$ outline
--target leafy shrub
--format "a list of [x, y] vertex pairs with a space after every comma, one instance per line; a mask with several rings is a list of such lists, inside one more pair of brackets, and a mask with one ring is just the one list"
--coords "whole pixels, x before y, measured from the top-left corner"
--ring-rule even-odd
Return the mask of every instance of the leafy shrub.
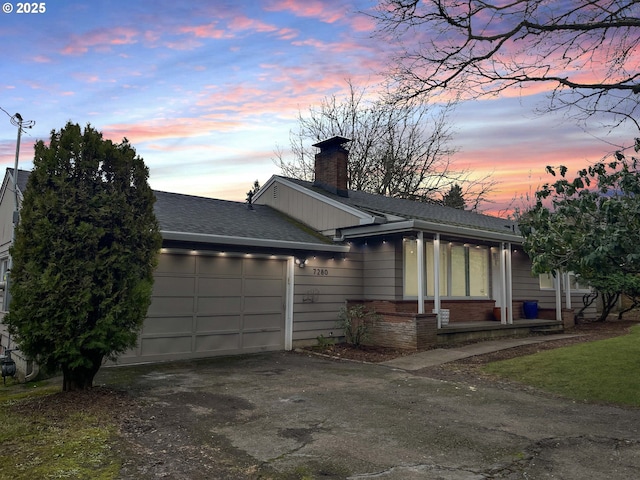
[[346, 342], [359, 348], [369, 336], [369, 328], [372, 322], [382, 317], [376, 313], [374, 309], [367, 309], [364, 305], [354, 305], [348, 308], [344, 305], [340, 310], [338, 316], [338, 327], [344, 331]]

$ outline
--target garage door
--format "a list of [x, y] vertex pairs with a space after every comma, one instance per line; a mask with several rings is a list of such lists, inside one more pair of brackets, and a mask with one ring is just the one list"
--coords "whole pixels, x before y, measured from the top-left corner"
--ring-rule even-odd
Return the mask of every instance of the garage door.
[[138, 348], [120, 357], [119, 363], [183, 359], [284, 349], [285, 323], [286, 261], [273, 259], [219, 256], [161, 254], [157, 269], [151, 305], [140, 336]]

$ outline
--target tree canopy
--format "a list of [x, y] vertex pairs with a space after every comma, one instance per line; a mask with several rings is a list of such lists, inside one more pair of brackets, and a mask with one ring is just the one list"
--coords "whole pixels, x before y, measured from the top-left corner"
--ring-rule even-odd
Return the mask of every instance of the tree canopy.
[[319, 107], [310, 108], [308, 114], [300, 112], [298, 118], [298, 130], [290, 133], [291, 156], [287, 156], [282, 150], [276, 152], [275, 162], [285, 176], [311, 181], [314, 177], [314, 143], [336, 136], [349, 138], [348, 188], [387, 196], [425, 201], [438, 201], [443, 192], [456, 184], [464, 186], [462, 193], [476, 209], [495, 185], [490, 178], [472, 179], [469, 170], [454, 168], [451, 159], [456, 150], [452, 145], [453, 133], [448, 117], [454, 106], [454, 102], [443, 105], [431, 105], [417, 101], [398, 104], [391, 101], [387, 93], [377, 95], [364, 88], [358, 88], [349, 82], [347, 95], [341, 96], [334, 95], [323, 99]]
[[594, 114], [604, 112], [611, 115], [612, 125], [629, 119], [640, 128], [636, 121], [640, 88], [639, 50], [640, 36], [640, 14], [637, 0], [510, 0], [380, 0], [378, 10], [379, 34], [386, 39], [391, 35], [404, 46], [392, 68], [402, 98], [413, 98], [445, 90], [458, 93], [467, 98], [495, 95], [513, 87], [531, 87], [551, 91], [549, 109], [568, 109], [583, 120]]
[[119, 354], [134, 346], [149, 305], [157, 254], [162, 242], [153, 209], [155, 198], [148, 184], [148, 168], [125, 138], [120, 145], [103, 139], [101, 133], [89, 126], [83, 129], [77, 124], [68, 123], [59, 131], [52, 131], [49, 146], [40, 140], [35, 146], [34, 168], [29, 177], [21, 209], [21, 215], [11, 252], [10, 291], [12, 295], [9, 314], [5, 320], [23, 351], [48, 371], [63, 370], [63, 390], [90, 388], [104, 358]]
[[[579, 171], [574, 179], [567, 178], [567, 168], [563, 166], [558, 168], [546, 167], [549, 174], [560, 177], [555, 182], [545, 184], [536, 194], [536, 204], [520, 218], [520, 228], [524, 237], [523, 247], [532, 259], [534, 274], [557, 271], [574, 272], [581, 277], [581, 282], [588, 283], [603, 295], [605, 306], [602, 319], [606, 317], [620, 294], [624, 293], [632, 297], [640, 296], [640, 182], [639, 159], [617, 152], [612, 160], [597, 163]], [[636, 152], [640, 147], [640, 142], [636, 140]]]

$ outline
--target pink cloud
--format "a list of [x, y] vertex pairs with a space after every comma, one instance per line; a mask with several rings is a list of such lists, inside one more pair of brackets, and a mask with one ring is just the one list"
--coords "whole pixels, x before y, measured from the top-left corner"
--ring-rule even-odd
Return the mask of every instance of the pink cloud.
[[216, 23], [211, 23], [206, 25], [190, 26], [183, 27], [179, 28], [178, 32], [185, 34], [191, 34], [198, 38], [211, 38], [215, 39], [228, 38], [231, 36], [223, 30], [216, 27]]
[[317, 0], [272, 0], [264, 9], [268, 11], [288, 11], [299, 17], [310, 17], [317, 18], [326, 23], [333, 23], [344, 18], [348, 13], [348, 5], [340, 3], [329, 4], [325, 1]]
[[133, 143], [138, 143], [170, 139], [179, 139], [188, 138], [206, 135], [212, 131], [222, 131], [236, 128], [241, 124], [237, 121], [229, 121], [225, 119], [219, 120], [205, 117], [195, 118], [164, 119], [146, 122], [125, 124], [114, 124], [105, 126], [102, 130], [106, 138], [110, 138], [116, 141], [120, 141], [124, 136]]
[[359, 32], [370, 32], [374, 31], [377, 25], [375, 20], [370, 17], [362, 15], [355, 15], [351, 20], [350, 24], [353, 30]]
[[115, 27], [108, 29], [97, 29], [78, 36], [73, 36], [70, 42], [62, 49], [61, 53], [65, 55], [80, 55], [86, 53], [92, 48], [99, 50], [110, 50], [111, 46], [134, 44], [138, 35], [137, 31], [131, 28], [123, 27]]
[[43, 55], [38, 55], [34, 57], [32, 57], [32, 60], [37, 63], [50, 63], [51, 61], [52, 60], [48, 57]]

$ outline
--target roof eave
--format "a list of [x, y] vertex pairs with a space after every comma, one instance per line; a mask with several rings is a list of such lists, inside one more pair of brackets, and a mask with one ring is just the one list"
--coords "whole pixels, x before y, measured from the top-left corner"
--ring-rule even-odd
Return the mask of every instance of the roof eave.
[[349, 250], [349, 246], [345, 245], [314, 243], [258, 238], [253, 238], [210, 234], [167, 231], [161, 231], [163, 240], [175, 241], [179, 241], [225, 245], [244, 247], [269, 248], [274, 248], [292, 250], [317, 251], [323, 251], [337, 253], [347, 253]]
[[523, 240], [522, 236], [514, 233], [505, 233], [489, 230], [478, 229], [469, 227], [432, 222], [415, 219], [388, 223], [381, 225], [370, 225], [359, 227], [352, 227], [340, 230], [345, 239], [370, 236], [384, 234], [398, 233], [416, 230], [447, 234], [481, 240], [486, 240], [521, 244]]

